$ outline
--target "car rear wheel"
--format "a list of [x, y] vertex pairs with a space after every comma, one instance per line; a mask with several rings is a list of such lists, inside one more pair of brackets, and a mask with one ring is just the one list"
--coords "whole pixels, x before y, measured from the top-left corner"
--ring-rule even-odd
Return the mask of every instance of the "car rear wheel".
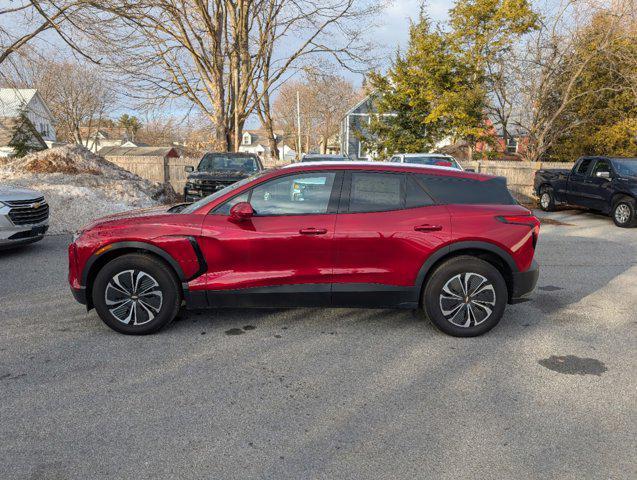
[[161, 261], [148, 255], [140, 254], [126, 254], [107, 263], [97, 274], [92, 291], [93, 303], [100, 318], [111, 328], [121, 333], [137, 335], [154, 333], [168, 324], [177, 316], [181, 303], [181, 294], [179, 283], [170, 268]]
[[429, 279], [423, 293], [422, 305], [428, 318], [443, 332], [456, 337], [471, 337], [484, 334], [498, 324], [504, 312], [508, 296], [507, 286], [502, 275], [497, 268], [487, 262], [476, 257], [463, 255], [451, 259], [438, 266]]
[[636, 204], [635, 199], [628, 197], [621, 197], [615, 204], [612, 213], [612, 218], [617, 226], [625, 228], [633, 227], [637, 225], [636, 210]]
[[540, 192], [540, 207], [545, 211], [550, 212], [555, 210], [555, 202], [552, 188], [547, 186], [543, 186]]

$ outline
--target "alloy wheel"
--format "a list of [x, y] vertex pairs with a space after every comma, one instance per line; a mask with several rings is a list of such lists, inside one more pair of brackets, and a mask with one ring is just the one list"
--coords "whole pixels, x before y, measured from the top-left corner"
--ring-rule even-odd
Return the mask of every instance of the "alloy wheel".
[[629, 206], [624, 203], [621, 203], [616, 207], [615, 212], [615, 218], [618, 223], [623, 224], [627, 223], [629, 221], [631, 213]]
[[468, 272], [455, 275], [445, 283], [439, 297], [440, 310], [447, 321], [457, 326], [466, 328], [479, 325], [486, 321], [492, 315], [496, 302], [496, 294], [493, 284], [485, 277], [476, 273]]
[[546, 209], [549, 207], [550, 203], [550, 195], [546, 192], [545, 192], [541, 195], [540, 202], [542, 208]]
[[139, 270], [125, 270], [113, 276], [105, 289], [105, 302], [111, 314], [120, 322], [127, 325], [143, 325], [153, 320], [160, 311], [163, 303], [163, 294], [156, 279], [146, 272]]

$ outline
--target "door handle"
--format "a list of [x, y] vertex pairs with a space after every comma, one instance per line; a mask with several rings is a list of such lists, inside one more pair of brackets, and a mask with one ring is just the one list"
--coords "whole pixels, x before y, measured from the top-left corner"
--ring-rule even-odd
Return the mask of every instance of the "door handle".
[[327, 233], [327, 229], [322, 229], [311, 227], [309, 228], [304, 228], [299, 230], [299, 233], [305, 235], [323, 235]]
[[432, 225], [427, 224], [423, 225], [419, 225], [414, 227], [414, 230], [420, 232], [431, 232], [440, 231], [444, 228], [440, 225]]

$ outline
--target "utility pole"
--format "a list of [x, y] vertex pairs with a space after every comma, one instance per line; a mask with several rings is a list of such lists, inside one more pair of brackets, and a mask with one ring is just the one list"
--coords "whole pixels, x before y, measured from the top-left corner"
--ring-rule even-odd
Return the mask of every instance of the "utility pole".
[[302, 140], [301, 139], [301, 125], [300, 102], [300, 94], [298, 89], [296, 93], [297, 105], [297, 161], [300, 161], [301, 157]]

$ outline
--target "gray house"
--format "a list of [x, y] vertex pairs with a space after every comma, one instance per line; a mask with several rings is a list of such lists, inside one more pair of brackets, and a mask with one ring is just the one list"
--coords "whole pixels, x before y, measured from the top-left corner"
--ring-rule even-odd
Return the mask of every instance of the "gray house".
[[340, 137], [341, 143], [341, 153], [347, 155], [353, 160], [370, 160], [375, 156], [373, 152], [369, 152], [360, 138], [360, 133], [365, 131], [366, 126], [370, 123], [372, 115], [376, 115], [371, 95], [362, 100], [347, 112], [341, 121], [341, 133]]

